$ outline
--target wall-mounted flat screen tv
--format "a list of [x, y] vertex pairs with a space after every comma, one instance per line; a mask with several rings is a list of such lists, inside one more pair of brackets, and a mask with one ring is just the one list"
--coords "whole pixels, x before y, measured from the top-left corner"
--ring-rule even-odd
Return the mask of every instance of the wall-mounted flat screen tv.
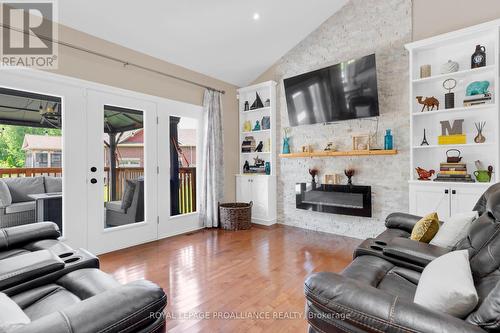
[[326, 123], [352, 119], [379, 116], [379, 110], [375, 53], [358, 59], [349, 60], [329, 67], [285, 79], [284, 84], [290, 126], [295, 126], [320, 123]]

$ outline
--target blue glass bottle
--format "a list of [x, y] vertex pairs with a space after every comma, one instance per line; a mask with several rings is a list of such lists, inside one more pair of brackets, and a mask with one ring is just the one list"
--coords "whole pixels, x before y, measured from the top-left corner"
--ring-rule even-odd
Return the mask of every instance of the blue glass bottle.
[[290, 153], [289, 138], [290, 137], [284, 137], [283, 140], [283, 154], [288, 154]]
[[392, 150], [393, 148], [393, 137], [391, 133], [391, 129], [387, 129], [386, 132], [384, 139], [384, 149], [387, 150]]

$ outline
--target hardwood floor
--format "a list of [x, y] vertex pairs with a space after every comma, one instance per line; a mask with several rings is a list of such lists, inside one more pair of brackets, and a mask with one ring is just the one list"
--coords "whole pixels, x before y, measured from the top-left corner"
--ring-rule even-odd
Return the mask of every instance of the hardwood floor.
[[206, 230], [161, 240], [100, 256], [102, 269], [124, 283], [139, 279], [149, 279], [163, 287], [168, 294], [168, 305], [165, 311], [167, 320], [166, 332], [306, 332], [306, 321], [303, 317], [304, 307], [303, 283], [307, 275], [315, 271], [341, 271], [351, 260], [353, 251], [361, 240], [280, 225], [274, 228], [254, 227], [250, 230], [233, 232], [218, 230]]

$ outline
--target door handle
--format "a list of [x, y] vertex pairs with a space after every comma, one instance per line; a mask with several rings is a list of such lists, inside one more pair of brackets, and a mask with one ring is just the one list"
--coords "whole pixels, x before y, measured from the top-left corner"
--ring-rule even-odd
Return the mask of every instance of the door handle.
[[456, 190], [452, 190], [452, 193], [453, 195], [456, 194]]
[[97, 168], [95, 167], [91, 167], [90, 170], [92, 172], [96, 172], [97, 170]]
[[93, 178], [89, 181], [93, 184], [96, 184], [97, 183], [97, 179], [95, 178]]
[[448, 194], [449, 192], [448, 188], [447, 190], [446, 188], [444, 191], [445, 194]]

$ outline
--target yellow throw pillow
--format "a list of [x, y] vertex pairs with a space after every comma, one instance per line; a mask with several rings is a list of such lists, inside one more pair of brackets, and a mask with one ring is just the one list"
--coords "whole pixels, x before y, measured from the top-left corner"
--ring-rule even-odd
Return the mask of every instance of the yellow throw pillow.
[[430, 242], [439, 230], [439, 220], [438, 216], [436, 212], [434, 212], [425, 216], [416, 223], [412, 231], [410, 238], [413, 240], [428, 243]]

